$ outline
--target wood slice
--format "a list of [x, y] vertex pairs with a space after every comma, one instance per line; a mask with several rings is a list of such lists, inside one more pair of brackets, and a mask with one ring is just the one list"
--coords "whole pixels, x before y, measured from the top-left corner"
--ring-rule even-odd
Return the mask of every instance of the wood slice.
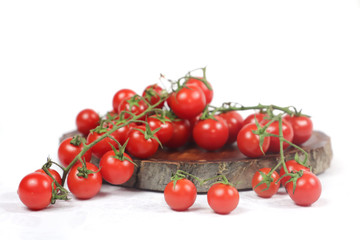
[[[280, 154], [268, 154], [259, 158], [248, 158], [242, 154], [235, 144], [214, 152], [208, 152], [195, 146], [190, 146], [178, 150], [160, 149], [149, 159], [142, 160], [138, 159], [133, 160], [137, 164], [133, 175], [129, 181], [121, 186], [130, 187], [144, 190], [163, 191], [170, 180], [171, 176], [179, 169], [183, 170], [200, 178], [205, 179], [213, 177], [219, 174], [224, 174], [228, 179], [239, 190], [251, 189], [251, 182], [253, 174], [260, 168], [268, 167], [273, 168], [280, 159]], [[330, 167], [331, 160], [333, 155], [332, 151], [330, 138], [325, 134], [319, 131], [314, 131], [312, 137], [305, 143], [301, 146], [305, 151], [309, 153], [309, 162], [312, 169], [315, 174], [320, 174]], [[295, 153], [299, 154], [300, 159], [304, 159], [304, 154], [300, 151], [294, 148], [290, 147], [284, 153], [286, 160], [294, 159]], [[200, 186], [195, 180], [194, 182], [199, 193], [206, 193], [212, 183], [212, 181]], [[68, 137], [73, 136], [78, 133], [74, 131], [61, 136], [61, 141]], [[99, 159], [94, 158], [90, 161], [98, 165]]]

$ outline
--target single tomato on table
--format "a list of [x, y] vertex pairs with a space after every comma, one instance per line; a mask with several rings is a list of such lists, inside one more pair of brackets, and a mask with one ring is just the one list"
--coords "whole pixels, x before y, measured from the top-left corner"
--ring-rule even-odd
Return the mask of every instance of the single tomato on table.
[[169, 182], [165, 188], [164, 191], [164, 197], [166, 202], [171, 209], [178, 211], [182, 211], [186, 210], [191, 207], [194, 203], [196, 199], [197, 195], [197, 190], [194, 184], [194, 183], [187, 179], [183, 178], [178, 180]]
[[239, 202], [239, 194], [236, 188], [231, 185], [222, 183], [214, 183], [216, 184], [212, 185], [208, 191], [207, 196], [207, 200], [209, 205], [216, 213], [221, 214], [228, 214], [234, 210], [237, 206]]

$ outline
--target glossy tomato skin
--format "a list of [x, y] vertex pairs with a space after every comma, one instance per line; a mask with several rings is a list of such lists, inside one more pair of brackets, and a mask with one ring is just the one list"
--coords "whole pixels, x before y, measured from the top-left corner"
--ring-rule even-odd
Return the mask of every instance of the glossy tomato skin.
[[102, 184], [102, 176], [100, 172], [96, 172], [99, 170], [94, 164], [90, 163], [86, 163], [86, 168], [95, 172], [95, 173], [90, 174], [89, 173], [87, 178], [77, 176], [78, 172], [79, 174], [78, 167], [82, 167], [82, 163], [78, 163], [73, 166], [69, 172], [67, 179], [67, 184], [70, 191], [76, 198], [81, 199], [89, 199], [97, 195], [101, 188]]
[[86, 136], [88, 135], [90, 130], [95, 128], [98, 126], [100, 119], [100, 117], [98, 113], [91, 109], [85, 109], [81, 111], [80, 111], [77, 116], [76, 119], [76, 123], [77, 129], [82, 135]]
[[152, 131], [158, 128], [161, 128], [156, 134], [159, 140], [162, 144], [164, 144], [169, 141], [172, 137], [173, 133], [174, 130], [173, 125], [169, 118], [167, 117], [165, 118], [169, 121], [165, 121], [163, 122], [157, 118], [156, 119], [156, 115], [153, 115], [147, 118], [147, 122], [149, 123], [150, 128]]
[[[110, 151], [106, 153], [102, 156], [102, 157], [99, 164], [101, 174], [104, 180], [110, 183], [111, 184], [117, 185], [122, 184], [128, 181], [132, 175], [134, 171], [134, 164], [127, 160], [123, 160], [123, 161], [116, 158], [115, 159], [115, 155], [114, 151]], [[124, 152], [124, 156], [132, 160], [130, 156]]]
[[[91, 148], [92, 154], [96, 157], [100, 159], [105, 153], [111, 150], [112, 150], [111, 145], [118, 149], [118, 144], [112, 139], [108, 137], [106, 137], [97, 143], [92, 147]], [[95, 141], [103, 135], [106, 133], [98, 133], [94, 131], [95, 132], [90, 133], [87, 138], [87, 144], [89, 144]], [[109, 130], [112, 128], [110, 127], [107, 129]], [[112, 135], [116, 140], [116, 137]]]
[[195, 117], [203, 111], [206, 105], [206, 98], [204, 92], [198, 87], [193, 85], [187, 88], [185, 87], [176, 92], [171, 93], [167, 100], [167, 104], [178, 117], [184, 119], [191, 119]]
[[[146, 87], [142, 94], [142, 97], [147, 98], [148, 102], [152, 105], [153, 105], [157, 103], [161, 100], [161, 97], [163, 90], [160, 86], [156, 84], [153, 84]], [[155, 108], [159, 108], [161, 109], [164, 105], [164, 101], [163, 101]]]
[[[131, 106], [130, 102], [132, 98], [128, 98], [126, 99], [125, 99], [120, 103], [118, 107], [118, 111], [119, 113], [123, 111], [125, 111], [130, 112], [137, 116], [145, 112], [148, 107], [148, 106], [144, 101], [140, 99], [136, 100], [138, 104], [134, 104]], [[124, 119], [127, 119], [131, 117], [132, 116], [128, 113], [124, 113]], [[143, 116], [138, 119], [139, 120], [144, 120], [146, 119], [146, 115]]]
[[[83, 149], [84, 147], [82, 143], [78, 146], [76, 146], [70, 143], [72, 141], [72, 137], [69, 137], [62, 141], [59, 146], [58, 151], [58, 157], [61, 164], [65, 167], [67, 167], [74, 159]], [[81, 159], [85, 160], [86, 162], [90, 162], [92, 155], [92, 154], [91, 150], [87, 150]]]
[[32, 210], [40, 210], [45, 208], [51, 203], [52, 193], [52, 181], [50, 177], [42, 173], [35, 172], [27, 175], [22, 179], [19, 185], [18, 190], [18, 194], [20, 199], [25, 206]]
[[212, 185], [208, 191], [207, 196], [207, 200], [209, 205], [216, 213], [221, 214], [228, 214], [236, 208], [238, 204], [239, 200], [239, 194], [236, 188], [230, 185], [221, 183], [217, 183], [213, 185]]
[[[198, 87], [204, 92], [206, 100], [206, 104], [212, 103], [211, 102], [213, 98], [213, 90], [211, 84], [208, 82], [211, 88], [211, 90], [201, 81], [197, 79], [193, 78], [189, 78], [186, 83], [186, 85], [190, 87], [192, 86], [196, 86]], [[203, 78], [201, 77], [197, 77], [201, 79]]]
[[[309, 168], [302, 165], [298, 163], [294, 160], [289, 160], [285, 162], [286, 167], [289, 173], [293, 172], [297, 172], [301, 170], [306, 171], [310, 171], [310, 169]], [[290, 181], [290, 176], [284, 176], [280, 181], [283, 186], [285, 186], [285, 184], [289, 179]], [[285, 171], [283, 167], [280, 170], [280, 177], [282, 177], [285, 173]]]
[[174, 187], [174, 180], [169, 183], [168, 183], [164, 190], [164, 197], [166, 202], [171, 209], [178, 211], [182, 211], [186, 210], [191, 207], [194, 203], [196, 199], [197, 195], [197, 190], [195, 186], [190, 180], [186, 179], [181, 179], [176, 181], [175, 188]]
[[293, 143], [297, 145], [300, 145], [308, 140], [312, 136], [313, 128], [312, 120], [308, 117], [304, 116], [291, 116], [287, 115], [283, 118], [286, 120], [291, 124], [294, 132]]
[[245, 120], [243, 122], [243, 126], [244, 126], [250, 123], [255, 123], [255, 118], [256, 118], [258, 123], [262, 122], [268, 115], [265, 113], [258, 112], [258, 113], [251, 114], [245, 118]]
[[[56, 170], [48, 168], [48, 170], [54, 179], [61, 185], [62, 185], [62, 179], [60, 175]], [[48, 176], [44, 170], [43, 169], [39, 169], [34, 172], [38, 172], [46, 175], [47, 176]], [[53, 181], [50, 176], [50, 181], [53, 182]], [[56, 188], [56, 186], [54, 183], [54, 188]]]
[[131, 98], [133, 96], [137, 94], [132, 90], [130, 89], [122, 89], [120, 90], [114, 94], [112, 103], [114, 112], [117, 113], [119, 113], [118, 110], [120, 103], [125, 99]]
[[271, 182], [269, 187], [266, 191], [267, 186], [265, 183], [261, 184], [262, 185], [257, 186], [260, 182], [264, 180], [263, 176], [259, 173], [261, 172], [265, 174], [267, 174], [272, 170], [269, 168], [262, 168], [255, 172], [252, 179], [252, 187], [256, 194], [261, 197], [265, 198], [269, 198], [273, 196], [273, 195], [277, 193], [280, 186], [280, 182], [278, 182], [279, 176], [279, 175], [275, 170], [271, 175], [271, 177], [273, 181]]
[[169, 148], [174, 149], [179, 148], [185, 146], [188, 142], [190, 138], [191, 134], [190, 129], [190, 124], [188, 120], [183, 120], [177, 119], [171, 123], [173, 123], [173, 134], [171, 139], [167, 142], [164, 145]]
[[244, 121], [241, 115], [236, 111], [230, 111], [223, 113], [219, 114], [219, 116], [223, 119], [224, 119], [227, 124], [229, 131], [229, 135], [228, 139], [227, 144], [231, 144], [235, 142], [238, 134], [243, 125], [243, 121]]
[[[128, 137], [129, 131], [130, 133], [131, 126], [132, 126], [136, 123], [131, 123], [118, 129], [110, 135], [112, 135], [122, 146], [125, 143]], [[107, 124], [107, 127], [111, 129], [112, 128], [115, 126], [116, 126], [116, 121], [112, 121], [114, 122], [111, 124]], [[117, 123], [120, 125], [121, 125], [121, 123]]]
[[[292, 142], [294, 134], [291, 124], [285, 120], [282, 120], [282, 127], [283, 137], [290, 142]], [[270, 141], [269, 152], [278, 153], [280, 152], [280, 141], [278, 137], [270, 137]], [[266, 131], [269, 133], [279, 135], [279, 122], [277, 121], [273, 121], [269, 126]], [[284, 150], [289, 147], [289, 143], [283, 142], [283, 150]], [[270, 121], [268, 120], [263, 120], [262, 123], [264, 125]]]
[[143, 133], [136, 129], [139, 129], [145, 131], [146, 127], [142, 125], [140, 126], [134, 127], [130, 132], [129, 134], [129, 138], [128, 143], [126, 147], [127, 151], [133, 156], [141, 159], [145, 159], [151, 157], [157, 150], [159, 146], [159, 144], [156, 140], [151, 138], [149, 139], [145, 139], [145, 137]]
[[219, 116], [215, 116], [215, 119], [211, 119], [199, 120], [195, 125], [193, 131], [193, 138], [196, 144], [200, 147], [206, 150], [210, 151], [214, 151], [219, 149], [224, 146], [228, 139], [229, 134], [229, 130], [225, 121]]
[[252, 158], [263, 156], [267, 151], [269, 149], [270, 143], [270, 139], [269, 137], [265, 137], [262, 145], [263, 153], [261, 150], [260, 145], [259, 147], [260, 140], [259, 136], [255, 134], [251, 131], [256, 130], [257, 130], [257, 127], [255, 123], [251, 123], [242, 127], [242, 128], [239, 132], [237, 138], [237, 144], [240, 151], [246, 156]]
[[309, 206], [318, 200], [321, 194], [322, 188], [320, 181], [316, 175], [310, 172], [306, 171], [304, 171], [302, 176], [296, 181], [296, 188], [294, 194], [293, 191], [293, 182], [289, 182], [286, 186], [286, 189], [290, 197], [297, 205], [302, 206]]

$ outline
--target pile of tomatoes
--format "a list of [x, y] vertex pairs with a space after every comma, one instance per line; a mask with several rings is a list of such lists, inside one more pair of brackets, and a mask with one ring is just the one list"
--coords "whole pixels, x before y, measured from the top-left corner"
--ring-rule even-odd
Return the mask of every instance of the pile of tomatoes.
[[[274, 136], [279, 134], [279, 126], [278, 121], [271, 120], [271, 113], [260, 111], [243, 119], [237, 108], [217, 108], [210, 105], [213, 98], [213, 90], [204, 73], [203, 77], [186, 76], [181, 82], [172, 83], [172, 91], [168, 91], [156, 84], [148, 85], [143, 91], [141, 95], [130, 89], [121, 89], [114, 94], [112, 101], [112, 110], [102, 117], [95, 111], [91, 109], [83, 109], [76, 117], [76, 123], [77, 129], [80, 134], [66, 139], [61, 142], [58, 149], [58, 158], [60, 163], [54, 163], [50, 159], [43, 169], [25, 176], [19, 186], [18, 193], [21, 200], [28, 208], [36, 210], [44, 208], [57, 199], [66, 199], [67, 190], [63, 188], [65, 179], [70, 192], [78, 199], [90, 199], [100, 191], [103, 179], [111, 184], [118, 185], [127, 182], [133, 174], [134, 170], [133, 158], [140, 159], [147, 159], [156, 153], [160, 147], [168, 149], [175, 149], [184, 148], [187, 144], [192, 143], [207, 151], [215, 151], [220, 150], [226, 145], [237, 143], [238, 148], [245, 156], [253, 158], [262, 156], [267, 152], [279, 153], [282, 149], [286, 149], [292, 143], [300, 145], [308, 140], [312, 133], [312, 124], [309, 117], [301, 115], [287, 115], [282, 118], [282, 132], [284, 140], [282, 148], [278, 137]], [[185, 210], [193, 204], [196, 198], [196, 189], [193, 183], [184, 177], [171, 181], [164, 191], [165, 199], [169, 206], [175, 210]], [[238, 190], [227, 181], [220, 181], [210, 188], [208, 194], [209, 205], [218, 213], [228, 213], [235, 209], [239, 200]], [[276, 171], [272, 171], [271, 178], [267, 175], [272, 169], [261, 169], [254, 175], [253, 184], [255, 192], [262, 197], [270, 197], [276, 192], [280, 185], [279, 176]], [[302, 168], [294, 165], [288, 172], [292, 173], [285, 176], [293, 180], [284, 182], [291, 198], [296, 199], [302, 189], [307, 194], [307, 188], [301, 186], [308, 184], [305, 179], [317, 177], [306, 168]], [[50, 162], [57, 165], [64, 171], [62, 179], [58, 172], [48, 167]], [[92, 156], [100, 159], [99, 167], [90, 162]], [[265, 126], [267, 135], [255, 133], [258, 129]], [[293, 200], [301, 205], [309, 205], [315, 200], [304, 202]], [[296, 191], [290, 190], [296, 183]], [[289, 176], [298, 172], [298, 176]]]

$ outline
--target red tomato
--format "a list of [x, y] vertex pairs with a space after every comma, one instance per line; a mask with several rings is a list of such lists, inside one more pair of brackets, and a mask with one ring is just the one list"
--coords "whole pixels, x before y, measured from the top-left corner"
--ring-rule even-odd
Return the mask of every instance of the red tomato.
[[81, 111], [77, 114], [76, 121], [77, 130], [82, 134], [85, 136], [87, 136], [90, 130], [96, 128], [98, 125], [100, 120], [100, 116], [94, 110], [90, 109], [85, 109]]
[[100, 191], [102, 184], [102, 176], [100, 172], [96, 172], [99, 170], [94, 164], [90, 163], [86, 163], [86, 167], [87, 169], [95, 172], [95, 173], [88, 174], [87, 178], [82, 177], [78, 176], [79, 171], [77, 167], [82, 167], [82, 163], [78, 163], [73, 166], [69, 172], [67, 179], [67, 184], [70, 191], [76, 198], [81, 199], [89, 199], [93, 197]]
[[280, 186], [280, 182], [277, 182], [279, 178], [279, 174], [275, 171], [271, 174], [271, 177], [272, 181], [269, 181], [270, 185], [268, 189], [266, 189], [268, 184], [264, 183], [260, 184], [262, 185], [256, 186], [265, 179], [264, 178], [260, 173], [261, 172], [266, 175], [272, 170], [269, 168], [262, 168], [255, 173], [252, 179], [252, 187], [256, 194], [261, 197], [265, 198], [269, 198], [273, 196], [273, 195], [277, 193]]
[[113, 108], [113, 109], [115, 113], [119, 113], [118, 110], [119, 105], [123, 100], [131, 97], [137, 94], [132, 90], [128, 89], [122, 89], [115, 93], [115, 95], [113, 97], [113, 102], [112, 100]]
[[140, 131], [136, 129], [139, 129], [143, 131], [147, 131], [145, 126], [138, 126], [133, 128], [130, 132], [128, 137], [129, 137], [128, 143], [126, 147], [127, 151], [133, 156], [138, 158], [145, 159], [151, 157], [157, 151], [159, 144], [156, 140], [152, 138], [146, 139], [144, 134]]
[[260, 144], [260, 137], [252, 132], [253, 130], [257, 130], [257, 127], [255, 123], [251, 123], [242, 127], [242, 128], [239, 132], [237, 138], [237, 144], [239, 149], [245, 156], [253, 158], [259, 157], [264, 155], [267, 151], [269, 147], [270, 143], [270, 139], [269, 137], [265, 137], [262, 145], [263, 152], [261, 151]]
[[[115, 151], [110, 151], [106, 153], [105, 153], [101, 159], [99, 165], [101, 174], [104, 180], [105, 180], [111, 184], [117, 185], [122, 184], [128, 181], [132, 175], [134, 171], [134, 164], [131, 162], [125, 159], [126, 160], [120, 160], [114, 157], [117, 155], [113, 152]], [[124, 152], [124, 156], [132, 160], [130, 156]]]
[[[163, 90], [161, 87], [156, 84], [151, 85], [147, 86], [143, 92], [142, 96], [147, 99], [148, 102], [152, 105], [153, 105], [159, 102], [160, 101]], [[164, 101], [160, 103], [159, 104], [156, 108], [160, 108], [161, 109], [164, 105]]]
[[176, 116], [183, 119], [190, 119], [195, 117], [203, 111], [206, 105], [206, 98], [204, 92], [198, 87], [192, 85], [189, 87], [184, 87], [176, 92], [171, 93], [167, 101], [168, 106], [172, 109]]
[[161, 120], [155, 115], [153, 115], [146, 119], [149, 124], [150, 128], [152, 131], [158, 128], [161, 128], [156, 134], [159, 140], [162, 144], [164, 144], [169, 141], [172, 137], [174, 129], [172, 123], [168, 117], [165, 117], [165, 120]]
[[164, 145], [169, 148], [176, 149], [174, 148], [179, 148], [185, 145], [189, 140], [191, 135], [190, 128], [190, 124], [188, 120], [183, 120], [177, 119], [172, 122], [173, 124], [173, 134], [171, 139], [167, 142]]
[[[112, 150], [111, 145], [115, 147], [116, 148], [118, 148], [118, 144], [112, 139], [108, 137], [106, 137], [91, 147], [92, 154], [96, 157], [100, 159], [105, 153], [111, 150]], [[98, 139], [103, 135], [105, 134], [105, 132], [101, 133], [97, 133], [95, 130], [94, 132], [90, 133], [87, 138], [87, 144], [90, 144]], [[108, 131], [113, 128], [111, 127], [107, 127]], [[116, 134], [114, 137], [114, 134], [110, 134], [116, 139]]]
[[[62, 179], [60, 175], [56, 170], [48, 168], [49, 171], [53, 178], [61, 185], [62, 185]], [[44, 170], [43, 169], [39, 169], [34, 172], [37, 172], [42, 173], [48, 176]], [[54, 184], [54, 190], [56, 187], [55, 182]], [[51, 182], [53, 182], [53, 180], [51, 178], [50, 176]]]
[[303, 116], [294, 116], [292, 117], [288, 115], [287, 114], [284, 118], [291, 124], [294, 132], [293, 143], [297, 145], [300, 145], [305, 142], [312, 136], [313, 126], [312, 121], [309, 117]]
[[165, 188], [164, 191], [164, 197], [166, 202], [171, 209], [178, 211], [182, 211], [186, 210], [191, 207], [194, 203], [196, 199], [197, 195], [197, 190], [195, 186], [190, 180], [186, 179], [181, 179], [176, 181], [175, 188], [174, 185], [174, 181], [169, 182]]
[[[83, 149], [84, 147], [82, 143], [81, 144], [77, 146], [71, 143], [72, 139], [74, 138], [70, 137], [61, 142], [58, 149], [58, 157], [61, 164], [65, 167], [67, 167], [74, 159]], [[82, 160], [83, 158], [86, 162], [90, 162], [92, 155], [92, 154], [91, 150], [89, 150], [83, 155]]]
[[18, 188], [18, 194], [20, 199], [25, 206], [32, 210], [40, 210], [46, 207], [51, 203], [52, 193], [52, 185], [51, 187], [52, 182], [51, 178], [43, 173], [35, 172], [36, 173], [31, 173], [25, 176], [21, 181]]
[[[310, 169], [309, 168], [302, 165], [298, 163], [294, 160], [287, 160], [285, 164], [287, 169], [289, 173], [293, 172], [297, 172], [301, 170], [306, 171], [310, 171]], [[285, 176], [280, 180], [282, 185], [285, 186], [285, 184], [289, 179], [290, 181], [290, 176]], [[282, 177], [285, 173], [283, 166], [280, 170], [280, 177]]]
[[266, 118], [267, 114], [265, 113], [258, 112], [258, 113], [251, 114], [246, 118], [245, 119], [243, 122], [243, 126], [244, 126], [250, 123], [255, 123], [255, 118], [257, 119], [258, 123], [262, 122], [265, 116]]
[[217, 183], [213, 185], [212, 185], [208, 191], [207, 196], [207, 200], [209, 205], [216, 213], [223, 214], [227, 214], [234, 210], [237, 206], [239, 201], [239, 194], [236, 188], [230, 185], [222, 183]]
[[297, 205], [304, 206], [309, 206], [318, 200], [321, 194], [322, 187], [320, 181], [315, 174], [312, 173], [307, 171], [304, 171], [302, 176], [297, 179], [295, 192], [293, 192], [293, 182], [289, 182], [286, 186], [286, 189], [288, 193], [291, 198]]
[[193, 138], [197, 145], [209, 151], [217, 150], [224, 146], [228, 139], [229, 134], [229, 130], [225, 121], [219, 116], [215, 116], [216, 120], [212, 119], [199, 120], [195, 125], [193, 131]]
[[[130, 124], [124, 126], [118, 129], [114, 132], [111, 135], [122, 145], [125, 143], [128, 137], [130, 130], [132, 125], [133, 127], [134, 123], [130, 123]], [[122, 123], [121, 122], [117, 123], [115, 122], [117, 121], [113, 121], [113, 124], [107, 123], [109, 124], [103, 125], [106, 127], [111, 128], [115, 125], [122, 125]]]
[[241, 115], [236, 111], [230, 111], [228, 112], [227, 112], [219, 114], [219, 116], [225, 120], [227, 124], [229, 131], [229, 135], [228, 139], [227, 144], [231, 144], [235, 142], [238, 134], [243, 125], [243, 119]]
[[[189, 78], [186, 83], [186, 85], [190, 87], [192, 86], [196, 86], [198, 87], [204, 92], [206, 100], [206, 104], [208, 104], [212, 101], [213, 97], [213, 90], [211, 85], [208, 81], [208, 83], [211, 88], [211, 91], [206, 85], [206, 84], [199, 80], [194, 78]], [[203, 78], [201, 77], [197, 77], [201, 79]]]
[[[289, 123], [285, 120], [283, 120], [282, 123], [282, 127], [283, 137], [287, 140], [291, 142], [292, 142], [294, 134], [293, 131], [291, 124]], [[280, 152], [280, 141], [278, 137], [270, 137], [270, 141], [269, 152], [278, 153]], [[269, 133], [279, 135], [279, 122], [277, 121], [273, 121], [269, 126], [266, 131]], [[284, 150], [289, 147], [289, 143], [283, 142], [283, 148]], [[262, 123], [264, 125], [268, 122], [270, 121], [268, 120], [263, 120]]]
[[[133, 97], [125, 99], [119, 104], [118, 108], [118, 112], [120, 113], [123, 111], [125, 111], [130, 112], [137, 116], [145, 112], [148, 107], [147, 105], [139, 96], [135, 95]], [[125, 113], [124, 115], [124, 119], [127, 119], [131, 117], [132, 116], [128, 113]], [[139, 120], [144, 120], [146, 119], [146, 115], [145, 115], [138, 119]]]

